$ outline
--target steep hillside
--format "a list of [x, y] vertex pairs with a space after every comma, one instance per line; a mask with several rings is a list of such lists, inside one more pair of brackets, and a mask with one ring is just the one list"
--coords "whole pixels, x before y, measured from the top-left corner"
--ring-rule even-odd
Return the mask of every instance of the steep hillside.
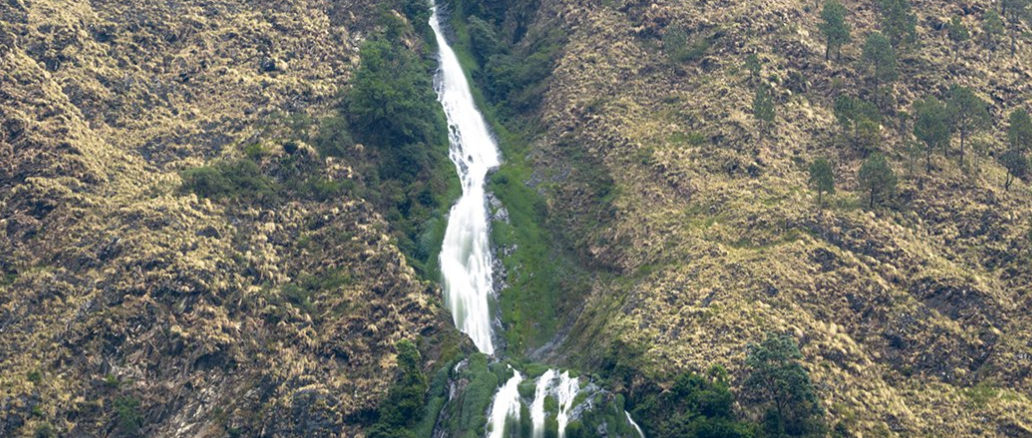
[[[596, 280], [582, 312], [575, 316], [560, 357], [608, 373], [633, 396], [665, 386], [682, 370], [702, 371], [715, 362], [727, 366], [741, 384], [746, 346], [770, 331], [788, 331], [800, 341], [806, 365], [833, 420], [864, 436], [1032, 436], [1032, 313], [1032, 242], [1029, 238], [1032, 197], [1027, 179], [1004, 189], [1006, 170], [997, 160], [1006, 149], [1007, 116], [1015, 109], [1029, 107], [1032, 51], [1020, 35], [1014, 56], [1001, 45], [993, 56], [983, 46], [982, 24], [990, 2], [914, 1], [918, 41], [899, 52], [899, 78], [883, 103], [873, 151], [854, 148], [837, 124], [833, 102], [842, 94], [873, 100], [871, 74], [863, 67], [861, 49], [865, 36], [879, 27], [878, 9], [873, 1], [845, 1], [854, 41], [843, 48], [841, 60], [824, 61], [825, 47], [814, 2], [624, 1], [591, 2], [543, 0], [522, 46], [535, 45], [533, 36], [558, 28], [565, 38], [533, 118], [542, 126], [530, 148], [535, 174], [524, 181], [546, 196], [550, 220], [572, 249], [596, 269]], [[936, 151], [931, 174], [910, 154], [912, 103], [930, 94], [943, 98], [951, 84], [967, 85], [988, 102], [993, 127], [970, 139], [965, 165], [958, 165], [956, 135], [948, 158]], [[856, 178], [861, 162], [876, 151], [884, 153], [899, 179], [898, 193], [881, 206], [870, 208]], [[837, 191], [822, 210], [807, 185], [807, 166], [818, 157], [829, 157], [837, 174]], [[769, 85], [778, 114], [765, 136], [753, 115], [754, 94], [763, 82]], [[955, 55], [944, 24], [958, 15], [974, 35]], [[688, 51], [674, 61], [666, 34], [679, 29], [686, 34]], [[757, 54], [762, 70], [754, 77], [746, 64], [750, 54]], [[1020, 32], [1027, 24], [1008, 24], [1008, 32]]]
[[[13, 1], [0, 4], [0, 364], [0, 436], [347, 436], [372, 421], [395, 376], [394, 343], [422, 335], [433, 358], [440, 339], [456, 340], [431, 285], [411, 269], [380, 209], [364, 199], [366, 181], [355, 170], [370, 167], [361, 145], [341, 140], [335, 158], [315, 149], [339, 132], [332, 121], [366, 38], [381, 31], [381, 14], [401, 15], [379, 2], [306, 0], [245, 2]], [[218, 196], [227, 186], [240, 192]]]

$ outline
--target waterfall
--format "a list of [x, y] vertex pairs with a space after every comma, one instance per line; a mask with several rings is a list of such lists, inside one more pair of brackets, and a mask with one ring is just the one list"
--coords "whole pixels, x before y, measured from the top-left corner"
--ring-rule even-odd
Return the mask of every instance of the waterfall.
[[434, 4], [430, 21], [439, 49], [440, 70], [435, 80], [435, 88], [449, 124], [450, 158], [455, 164], [461, 180], [462, 196], [450, 211], [445, 235], [440, 255], [440, 264], [444, 285], [444, 300], [452, 315], [456, 327], [469, 336], [480, 352], [491, 355], [495, 351], [489, 302], [493, 289], [492, 255], [489, 240], [488, 210], [484, 185], [488, 171], [500, 164], [498, 148], [482, 115], [476, 107], [468, 81], [456, 55], [444, 37], [436, 5]]
[[537, 382], [534, 399], [531, 406], [531, 416], [533, 427], [533, 438], [540, 438], [544, 436], [545, 428], [545, 411], [544, 403], [548, 393], [549, 386], [556, 375], [554, 371], [550, 369], [542, 375]]
[[629, 412], [625, 411], [624, 411], [627, 419], [631, 426], [635, 427], [634, 428], [637, 432], [640, 438], [645, 438], [645, 435], [639, 425], [634, 421]]
[[557, 415], [558, 429], [559, 438], [564, 438], [566, 426], [568, 424], [570, 411], [579, 392], [579, 378], [570, 378], [568, 370], [560, 376], [557, 388], [557, 396], [559, 403], [559, 411]]
[[498, 391], [495, 395], [492, 404], [489, 422], [488, 438], [503, 438], [507, 421], [511, 418], [518, 421], [520, 417], [521, 403], [518, 388], [523, 379], [522, 375], [518, 372], [514, 371], [514, 375]]
[[[490, 226], [485, 187], [487, 172], [501, 164], [498, 147], [483, 116], [476, 107], [467, 78], [454, 51], [445, 39], [437, 6], [433, 3], [430, 25], [434, 32], [439, 50], [440, 67], [435, 79], [435, 89], [446, 116], [449, 128], [450, 159], [454, 162], [461, 181], [462, 195], [450, 211], [439, 260], [443, 279], [444, 300], [451, 313], [456, 327], [470, 337], [481, 353], [495, 355], [495, 348], [490, 303], [493, 293], [493, 262], [489, 238]], [[578, 379], [550, 369], [539, 378], [530, 411], [534, 438], [542, 438], [545, 433], [545, 399], [551, 394], [557, 398], [560, 406], [556, 415], [559, 437], [563, 438], [580, 388]], [[519, 390], [523, 377], [518, 371], [512, 370], [514, 374], [494, 395], [489, 413], [487, 438], [502, 438], [506, 433], [506, 424], [513, 420], [518, 423], [523, 405]]]
[[[540, 438], [544, 436], [546, 415], [544, 406], [546, 397], [551, 393], [555, 394], [559, 404], [556, 418], [558, 425], [558, 433], [560, 438], [565, 437], [566, 427], [569, 422], [570, 413], [580, 389], [578, 378], [571, 378], [568, 371], [558, 375], [556, 370], [550, 369], [539, 378], [536, 386], [535, 395], [531, 407], [531, 417], [533, 425], [533, 438]], [[555, 381], [559, 382], [553, 386]]]

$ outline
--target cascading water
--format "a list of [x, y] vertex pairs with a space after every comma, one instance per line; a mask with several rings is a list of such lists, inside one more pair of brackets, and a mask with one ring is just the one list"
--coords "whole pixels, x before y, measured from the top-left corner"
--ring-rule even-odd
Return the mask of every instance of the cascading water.
[[531, 416], [533, 427], [533, 438], [540, 438], [544, 436], [545, 430], [545, 399], [548, 394], [549, 386], [555, 376], [555, 371], [550, 369], [543, 374], [539, 379], [536, 386], [534, 399], [531, 406]]
[[506, 422], [510, 419], [518, 421], [520, 416], [521, 406], [520, 397], [518, 388], [523, 379], [522, 375], [518, 372], [514, 371], [514, 375], [498, 391], [495, 395], [491, 411], [489, 433], [488, 438], [504, 438]]
[[557, 386], [557, 396], [559, 403], [559, 410], [557, 416], [559, 438], [564, 438], [567, 424], [569, 423], [569, 415], [579, 391], [579, 378], [571, 378], [567, 370], [559, 378], [559, 383]]
[[456, 55], [444, 38], [436, 4], [432, 8], [430, 24], [435, 33], [439, 50], [440, 70], [435, 82], [435, 87], [449, 124], [450, 158], [456, 165], [462, 184], [462, 196], [451, 209], [440, 256], [440, 262], [444, 284], [444, 297], [457, 327], [469, 336], [480, 351], [489, 355], [495, 352], [489, 304], [489, 298], [493, 291], [492, 257], [489, 240], [489, 223], [484, 184], [488, 171], [500, 164], [498, 148], [481, 113], [477, 110], [467, 79]]
[[625, 411], [624, 412], [626, 417], [630, 425], [635, 429], [638, 434], [640, 438], [645, 438], [643, 431], [639, 425], [634, 421], [629, 412]]
[[[489, 301], [493, 293], [493, 260], [489, 238], [489, 221], [485, 185], [487, 173], [501, 163], [498, 148], [482, 114], [476, 107], [468, 81], [456, 55], [444, 36], [437, 5], [433, 3], [430, 25], [434, 32], [439, 50], [440, 69], [435, 79], [435, 88], [449, 125], [450, 158], [455, 164], [462, 183], [462, 195], [450, 211], [440, 257], [445, 302], [452, 314], [455, 326], [470, 337], [480, 352], [489, 355], [496, 354]], [[560, 375], [554, 370], [548, 370], [538, 380], [531, 410], [534, 438], [544, 437], [546, 423], [545, 398], [552, 394], [558, 399], [559, 407], [556, 417], [559, 437], [564, 437], [574, 403], [580, 390], [578, 378], [570, 378], [568, 371]], [[513, 376], [497, 390], [492, 400], [487, 434], [488, 438], [502, 438], [506, 433], [506, 425], [510, 420], [518, 422], [523, 405], [518, 387], [525, 377], [513, 369]]]

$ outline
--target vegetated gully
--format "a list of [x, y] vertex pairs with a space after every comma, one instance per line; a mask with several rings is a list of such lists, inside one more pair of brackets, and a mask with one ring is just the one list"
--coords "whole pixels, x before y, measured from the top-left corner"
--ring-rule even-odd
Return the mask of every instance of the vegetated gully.
[[[488, 172], [501, 164], [500, 151], [484, 117], [476, 106], [470, 86], [456, 54], [445, 38], [437, 5], [435, 1], [430, 22], [436, 37], [440, 67], [435, 80], [435, 88], [449, 125], [450, 158], [455, 164], [461, 181], [462, 195], [450, 211], [440, 257], [445, 302], [451, 313], [456, 326], [470, 337], [480, 352], [494, 357], [497, 350], [492, 324], [493, 317], [489, 302], [494, 294], [493, 261], [490, 240], [490, 225], [485, 187]], [[564, 436], [574, 401], [580, 389], [579, 377], [571, 377], [569, 373], [550, 369], [538, 378], [530, 411], [534, 437], [543, 436], [546, 422], [545, 399], [550, 394], [559, 400], [556, 418], [560, 438]], [[506, 422], [519, 419], [523, 404], [518, 388], [525, 376], [513, 369], [513, 375], [497, 391], [492, 402], [487, 431], [489, 438], [501, 438], [505, 432]], [[626, 412], [628, 420], [640, 434], [640, 430]]]

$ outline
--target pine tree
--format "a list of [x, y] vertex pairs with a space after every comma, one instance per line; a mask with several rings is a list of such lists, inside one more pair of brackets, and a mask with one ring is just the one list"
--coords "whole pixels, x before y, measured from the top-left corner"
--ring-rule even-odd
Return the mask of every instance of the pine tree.
[[989, 62], [992, 62], [992, 55], [998, 44], [999, 36], [1003, 34], [1005, 29], [1003, 21], [999, 15], [994, 11], [991, 10], [986, 13], [982, 23], [983, 37], [984, 44], [989, 52]]
[[964, 25], [959, 16], [954, 16], [948, 26], [948, 35], [950, 39], [954, 44], [955, 59], [958, 56], [963, 44], [970, 39], [970, 33], [967, 27]]
[[824, 193], [832, 194], [835, 192], [834, 179], [834, 172], [833, 168], [828, 160], [824, 158], [819, 158], [809, 165], [809, 184], [818, 193], [818, 205], [823, 207], [823, 197]]
[[881, 85], [890, 83], [894, 81], [898, 78], [898, 74], [895, 51], [890, 42], [885, 36], [877, 32], [873, 32], [867, 36], [863, 49], [863, 58], [871, 70], [874, 83], [874, 91], [876, 98], [876, 102], [881, 102], [880, 97], [881, 94], [880, 89]]
[[908, 44], [916, 41], [916, 17], [912, 10], [909, 0], [879, 0], [879, 9], [881, 13], [881, 27], [885, 33], [891, 40], [892, 44], [897, 47], [903, 44]]
[[934, 97], [928, 97], [914, 103], [914, 111], [915, 116], [914, 127], [914, 134], [917, 139], [924, 143], [926, 148], [926, 157], [927, 171], [931, 173], [931, 156], [936, 149], [948, 147], [951, 135], [949, 123], [949, 112], [944, 104]]
[[1022, 109], [1018, 109], [1011, 112], [1009, 119], [1009, 124], [1007, 132], [1008, 142], [1011, 148], [1019, 151], [1026, 152], [1032, 150], [1032, 119], [1026, 111]]
[[1008, 190], [1016, 178], [1025, 178], [1029, 173], [1029, 160], [1022, 151], [1012, 148], [1000, 156], [1001, 162], [1008, 172], [1005, 182], [1005, 189]]
[[980, 98], [968, 87], [953, 85], [949, 92], [947, 103], [951, 121], [954, 128], [960, 135], [960, 160], [963, 161], [965, 150], [965, 141], [969, 135], [987, 129], [991, 124], [992, 120], [987, 108], [989, 104]]
[[786, 334], [769, 334], [762, 343], [750, 345], [746, 361], [749, 370], [749, 374], [744, 384], [745, 392], [766, 407], [766, 413], [763, 426], [765, 436], [825, 436], [824, 413], [807, 371], [799, 362], [802, 357], [795, 339]]
[[836, 59], [841, 58], [841, 46], [851, 41], [851, 32], [850, 27], [845, 20], [847, 12], [846, 8], [838, 1], [834, 0], [825, 3], [821, 13], [821, 17], [823, 21], [819, 26], [826, 39], [826, 47], [825, 60], [830, 59], [830, 55], [833, 49], [836, 53]]
[[762, 62], [757, 54], [754, 53], [749, 55], [746, 59], [744, 64], [745, 68], [749, 71], [751, 81], [759, 79], [762, 69]]
[[770, 85], [765, 82], [761, 82], [755, 92], [753, 103], [753, 110], [754, 116], [760, 124], [760, 129], [761, 137], [766, 133], [769, 128], [770, 123], [774, 122], [775, 114], [775, 106]]
[[1011, 54], [1012, 58], [1016, 54], [1017, 46], [1017, 39], [1020, 33], [1020, 25], [1022, 21], [1029, 22], [1032, 26], [1032, 0], [1001, 0], [1001, 16], [1008, 21], [1011, 46]]
[[887, 161], [884, 155], [880, 153], [874, 153], [863, 163], [859, 171], [858, 178], [860, 189], [868, 193], [869, 199], [869, 208], [873, 208], [876, 204], [884, 201], [895, 193], [897, 178]]

